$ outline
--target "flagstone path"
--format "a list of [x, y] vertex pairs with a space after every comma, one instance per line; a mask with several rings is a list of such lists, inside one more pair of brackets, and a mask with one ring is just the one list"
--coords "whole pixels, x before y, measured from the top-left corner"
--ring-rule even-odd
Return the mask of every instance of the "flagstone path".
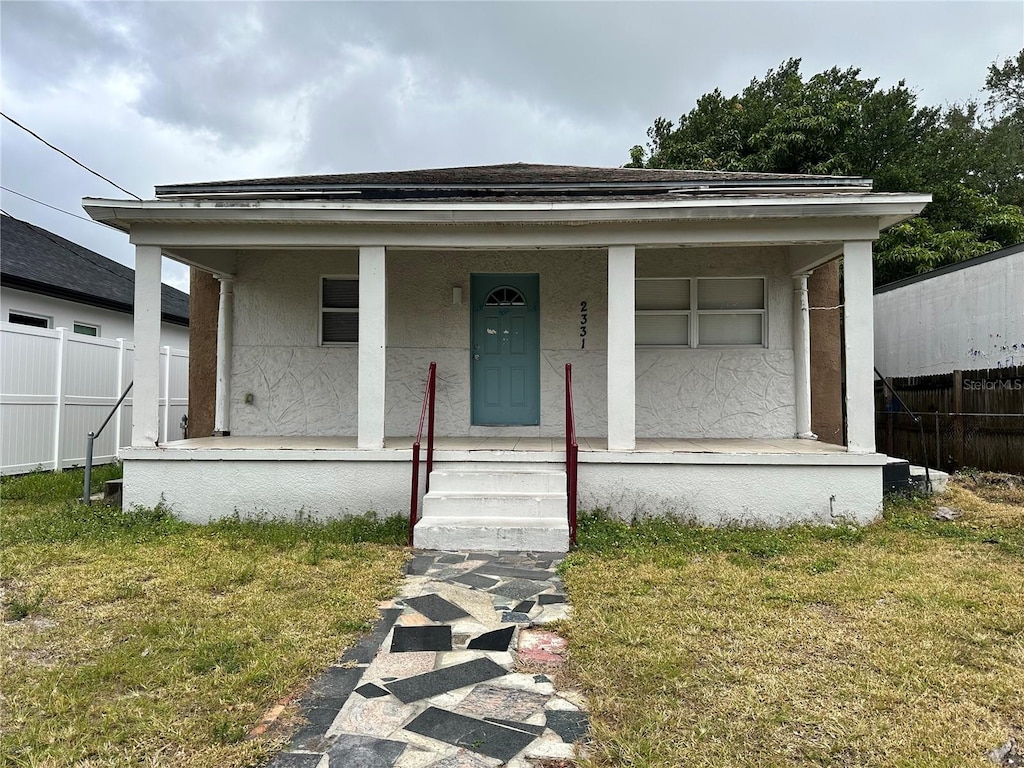
[[575, 743], [585, 738], [588, 724], [583, 697], [577, 692], [556, 690], [553, 674], [564, 661], [566, 641], [543, 626], [568, 616], [570, 609], [555, 569], [561, 558], [549, 554], [420, 552], [407, 564], [407, 576], [399, 597], [381, 604], [381, 618], [373, 631], [316, 679], [299, 703], [307, 723], [266, 768], [533, 768], [547, 760], [573, 758]]

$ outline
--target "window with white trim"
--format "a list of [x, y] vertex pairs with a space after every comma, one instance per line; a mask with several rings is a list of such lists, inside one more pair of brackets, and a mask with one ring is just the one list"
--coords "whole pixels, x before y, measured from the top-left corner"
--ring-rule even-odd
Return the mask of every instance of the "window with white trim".
[[358, 343], [359, 290], [357, 277], [347, 276], [321, 277], [321, 310], [320, 339], [321, 345], [344, 344]]
[[689, 346], [690, 302], [690, 278], [637, 278], [635, 290], [635, 330], [636, 344], [640, 346]]
[[100, 336], [100, 326], [84, 323], [75, 322], [73, 325], [73, 332], [79, 334], [96, 337]]
[[709, 347], [727, 346], [764, 347], [766, 342], [766, 280], [762, 277], [723, 278], [637, 278], [636, 283], [636, 346]]
[[42, 328], [52, 328], [52, 318], [24, 312], [9, 311], [8, 316], [8, 322], [28, 326]]

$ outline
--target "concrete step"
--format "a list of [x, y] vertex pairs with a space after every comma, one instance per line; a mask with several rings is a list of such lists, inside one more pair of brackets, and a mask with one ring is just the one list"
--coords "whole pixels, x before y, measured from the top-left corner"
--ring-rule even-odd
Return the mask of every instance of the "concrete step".
[[564, 489], [559, 493], [496, 492], [436, 492], [432, 484], [431, 490], [423, 499], [423, 517], [447, 517], [486, 520], [516, 518], [553, 518], [564, 517], [567, 513], [567, 497]]
[[474, 469], [452, 468], [436, 469], [431, 473], [430, 482], [431, 492], [475, 492], [498, 493], [512, 492], [527, 493], [566, 493], [566, 472], [558, 470], [515, 467], [507, 468], [499, 465], [488, 469]]
[[442, 516], [427, 517], [426, 512], [414, 529], [415, 546], [419, 548], [488, 551], [568, 552], [569, 536], [568, 525], [566, 519], [509, 517], [499, 521]]

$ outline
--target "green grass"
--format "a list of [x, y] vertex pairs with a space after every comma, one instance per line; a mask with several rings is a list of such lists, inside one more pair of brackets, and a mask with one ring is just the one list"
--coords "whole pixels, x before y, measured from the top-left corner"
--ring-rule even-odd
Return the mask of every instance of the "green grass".
[[957, 485], [939, 502], [965, 510], [964, 518], [949, 524], [930, 519], [936, 502], [915, 498], [888, 500], [883, 521], [868, 527], [797, 527], [778, 530], [704, 529], [669, 520], [644, 521], [631, 526], [591, 514], [581, 520], [580, 548], [568, 557], [562, 570], [576, 613], [562, 628], [570, 642], [571, 673], [590, 697], [594, 742], [584, 768], [708, 766], [942, 766], [985, 765], [984, 752], [1024, 734], [1020, 692], [1024, 687], [1024, 505], [994, 502]]
[[[64, 501], [81, 497], [84, 489], [84, 470], [70, 470], [57, 473], [46, 471], [39, 471], [27, 474], [3, 477], [0, 481], [0, 498], [4, 501], [28, 501], [42, 503]], [[95, 466], [92, 471], [91, 480], [91, 492], [96, 493], [102, 490], [104, 482], [122, 477], [121, 465], [116, 463]]]
[[165, 509], [122, 511], [100, 505], [85, 506], [71, 500], [80, 493], [81, 471], [60, 477], [35, 475], [2, 481], [3, 515], [0, 521], [0, 600], [6, 620], [1, 626], [3, 725], [0, 734], [0, 766], [173, 766], [245, 766], [259, 763], [277, 747], [272, 736], [247, 737], [264, 712], [336, 659], [377, 617], [377, 603], [394, 593], [401, 578], [405, 521], [367, 516], [333, 522], [228, 519], [206, 527], [179, 522]]

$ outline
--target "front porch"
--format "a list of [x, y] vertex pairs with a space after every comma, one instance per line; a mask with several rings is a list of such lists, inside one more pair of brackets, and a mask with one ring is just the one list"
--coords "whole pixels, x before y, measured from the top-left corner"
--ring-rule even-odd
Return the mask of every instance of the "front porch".
[[[635, 450], [608, 450], [604, 437], [579, 438], [579, 509], [602, 509], [622, 519], [673, 514], [701, 524], [783, 525], [798, 522], [829, 524], [845, 521], [871, 522], [880, 508], [882, 454], [847, 451], [844, 447], [800, 439], [708, 439], [638, 438]], [[317, 519], [375, 511], [383, 515], [409, 513], [413, 437], [389, 437], [382, 449], [358, 449], [355, 436], [229, 436], [168, 442], [157, 448], [132, 448], [125, 451], [125, 503], [151, 506], [163, 500], [182, 518], [201, 523], [231, 514], [304, 515]], [[481, 472], [565, 472], [564, 441], [557, 438], [446, 436], [435, 439], [434, 473]], [[425, 490], [425, 472], [421, 473], [420, 494]]]

